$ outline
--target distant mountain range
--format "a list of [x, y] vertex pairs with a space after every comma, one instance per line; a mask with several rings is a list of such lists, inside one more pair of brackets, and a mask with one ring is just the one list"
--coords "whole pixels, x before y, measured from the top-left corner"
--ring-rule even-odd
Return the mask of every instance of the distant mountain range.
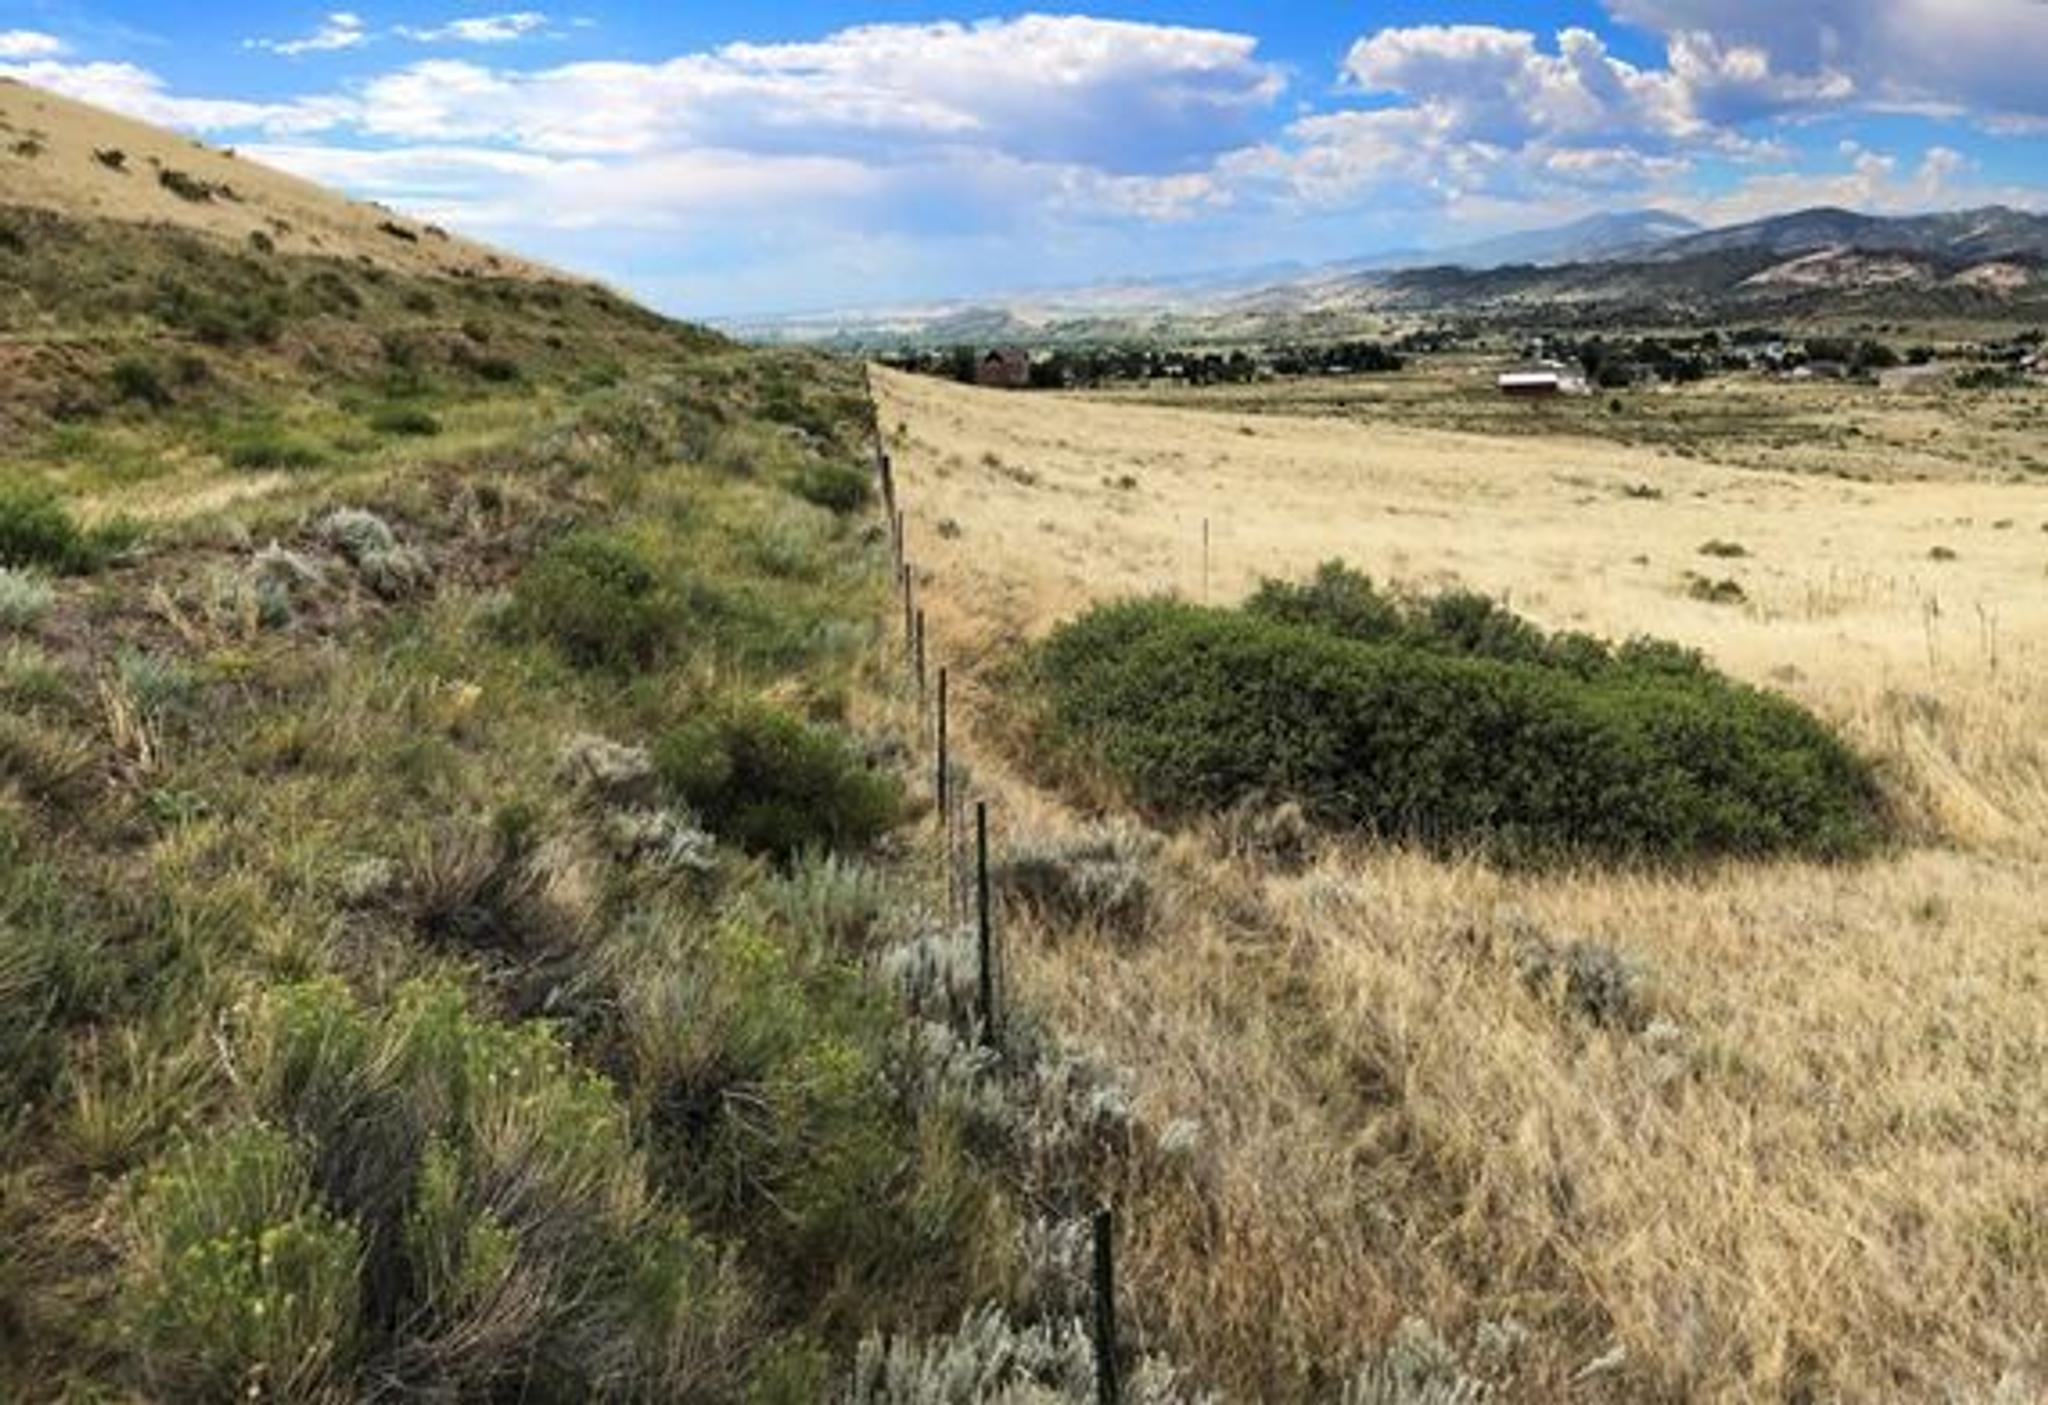
[[1616, 259], [1645, 253], [1675, 240], [1699, 233], [1703, 227], [1686, 217], [1665, 211], [1650, 210], [1596, 215], [1561, 226], [1511, 234], [1447, 250], [1431, 257], [1403, 261], [1410, 266], [1447, 265], [1484, 269], [1515, 265], [1549, 266]]
[[1825, 207], [1709, 230], [1680, 215], [1654, 210], [1614, 213], [1430, 253], [1398, 252], [1312, 268], [1289, 265], [898, 309], [758, 321], [734, 329], [748, 336], [854, 344], [1081, 340], [1153, 335], [1244, 335], [1329, 329], [1384, 314], [1437, 314], [1525, 320], [1536, 315], [1566, 323], [1755, 316], [1835, 316], [2048, 318], [2048, 216], [1995, 206], [1906, 217], [1882, 217]]

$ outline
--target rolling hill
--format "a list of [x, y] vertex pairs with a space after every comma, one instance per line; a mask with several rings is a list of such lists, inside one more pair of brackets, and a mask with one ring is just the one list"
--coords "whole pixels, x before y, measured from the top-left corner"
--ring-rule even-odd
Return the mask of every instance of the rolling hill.
[[266, 248], [277, 252], [329, 257], [400, 273], [450, 277], [562, 278], [559, 273], [365, 202], [349, 200], [314, 184], [170, 132], [9, 79], [0, 79], [0, 203], [65, 215], [185, 229], [235, 249]]

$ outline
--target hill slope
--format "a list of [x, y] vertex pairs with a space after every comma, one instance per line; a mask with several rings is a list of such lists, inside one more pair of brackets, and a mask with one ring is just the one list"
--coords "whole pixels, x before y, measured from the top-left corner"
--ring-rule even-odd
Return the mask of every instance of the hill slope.
[[1672, 261], [1734, 251], [1761, 251], [1783, 256], [1834, 248], [1851, 249], [1866, 253], [1909, 253], [1966, 263], [2019, 258], [2048, 259], [2048, 218], [1996, 206], [1970, 210], [1888, 218], [1823, 207], [1676, 238], [1644, 253], [1646, 259]]
[[179, 135], [12, 80], [0, 79], [0, 203], [129, 223], [172, 226], [204, 235], [236, 249], [263, 242], [282, 252], [324, 256], [415, 275], [559, 278], [552, 270], [458, 237]]
[[1648, 210], [1595, 215], [1557, 227], [1527, 231], [1453, 248], [1422, 262], [1479, 269], [1515, 264], [1549, 265], [1593, 262], [1635, 255], [1699, 231], [1701, 227], [1686, 217], [1664, 211]]
[[[998, 1069], [975, 1055], [956, 953], [926, 915], [905, 686], [876, 646], [890, 586], [886, 533], [869, 519], [874, 423], [857, 365], [804, 354], [764, 355], [456, 240], [395, 238], [359, 207], [117, 120], [11, 89], [0, 215], [0, 1399], [837, 1399], [857, 1357], [888, 1378], [923, 1369], [911, 1337], [973, 1319], [1004, 1386], [1016, 1352], [1002, 1313], [1056, 1301], [1063, 1228], [1026, 1217], [1077, 1213], [1107, 1134], [1068, 1110], [1119, 1101], [1035, 1030], [1030, 1058]], [[1086, 1343], [1050, 1324], [1029, 1339], [1064, 1366]], [[150, 156], [212, 192], [190, 201], [155, 182]], [[91, 155], [118, 140], [126, 176]]]

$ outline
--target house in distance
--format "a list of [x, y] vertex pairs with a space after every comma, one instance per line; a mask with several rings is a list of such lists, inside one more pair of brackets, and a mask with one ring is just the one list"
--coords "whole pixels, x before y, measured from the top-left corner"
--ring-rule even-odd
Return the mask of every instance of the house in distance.
[[1000, 347], [992, 350], [982, 357], [976, 368], [976, 384], [987, 388], [1028, 389], [1031, 383], [1031, 360], [1028, 353], [1018, 347]]
[[1515, 398], [1539, 399], [1567, 395], [1584, 395], [1589, 393], [1589, 386], [1583, 371], [1577, 367], [1558, 360], [1541, 360], [1518, 365], [1503, 372], [1498, 378], [1498, 388], [1505, 395]]

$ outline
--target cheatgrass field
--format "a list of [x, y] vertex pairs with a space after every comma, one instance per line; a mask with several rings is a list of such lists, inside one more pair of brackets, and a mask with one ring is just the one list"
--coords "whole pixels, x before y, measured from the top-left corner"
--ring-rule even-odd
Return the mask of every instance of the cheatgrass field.
[[1467, 1382], [1509, 1400], [2028, 1400], [2048, 1386], [2048, 1100], [2037, 1074], [2048, 1040], [2048, 486], [2040, 482], [2041, 391], [1888, 398], [1873, 388], [1728, 383], [1532, 408], [1498, 403], [1462, 369], [1424, 366], [1399, 378], [1088, 395], [1008, 394], [877, 372], [882, 429], [894, 455], [933, 652], [955, 672], [955, 731], [1021, 852], [1010, 903], [1014, 997], [1127, 1073], [1137, 1119], [1172, 1131], [1186, 1175], [1126, 1179], [1128, 1291], [1182, 1364], [1241, 1399], [1335, 1398], [1347, 1364], [1426, 1333]]

